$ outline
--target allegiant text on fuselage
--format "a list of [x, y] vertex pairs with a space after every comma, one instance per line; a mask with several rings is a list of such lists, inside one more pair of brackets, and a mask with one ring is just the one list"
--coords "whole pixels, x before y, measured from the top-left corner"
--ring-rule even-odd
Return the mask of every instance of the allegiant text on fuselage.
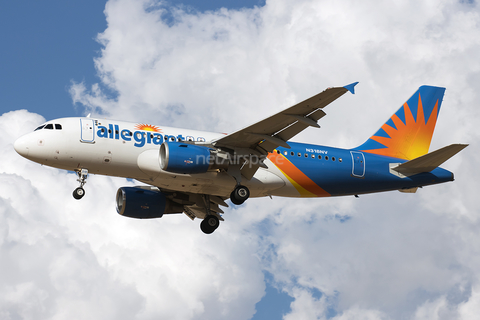
[[97, 126], [98, 129], [96, 135], [100, 138], [104, 138], [117, 140], [130, 141], [133, 139], [135, 147], [142, 147], [148, 144], [161, 145], [165, 141], [206, 141], [203, 137], [184, 136], [181, 134], [175, 136], [175, 135], [162, 134], [157, 132], [153, 132], [137, 130], [132, 132], [131, 130], [125, 129], [120, 130], [118, 125], [109, 124], [108, 128], [104, 126]]

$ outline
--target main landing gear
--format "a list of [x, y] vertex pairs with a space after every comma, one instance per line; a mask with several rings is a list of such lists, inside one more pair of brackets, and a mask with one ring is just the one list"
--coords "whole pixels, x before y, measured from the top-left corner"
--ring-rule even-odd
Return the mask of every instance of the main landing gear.
[[210, 234], [214, 232], [218, 227], [219, 225], [219, 220], [217, 216], [213, 215], [209, 214], [211, 215], [207, 215], [203, 220], [200, 225], [201, 230], [206, 234]]
[[73, 191], [73, 197], [78, 200], [79, 200], [85, 195], [85, 191], [83, 188], [84, 184], [85, 185], [87, 177], [88, 177], [88, 170], [86, 169], [76, 170], [78, 177], [77, 181], [80, 183], [80, 186]]
[[[208, 195], [204, 195], [205, 207], [207, 214], [203, 220], [200, 224], [201, 230], [206, 234], [210, 234], [214, 232], [219, 226], [219, 218], [215, 214], [211, 214], [210, 207], [210, 199]], [[249, 197], [250, 195], [249, 189], [246, 186], [238, 185], [232, 192], [230, 196], [232, 203], [239, 205], [243, 204]]]
[[212, 214], [211, 207], [211, 203], [210, 196], [208, 195], [203, 195], [203, 201], [205, 206], [206, 214], [205, 218], [202, 221], [200, 225], [201, 230], [206, 234], [210, 234], [214, 232], [219, 226], [220, 222], [218, 217], [214, 214]]
[[250, 194], [249, 190], [247, 187], [240, 185], [238, 185], [232, 192], [230, 196], [230, 200], [236, 205], [240, 205], [242, 204], [249, 198]]

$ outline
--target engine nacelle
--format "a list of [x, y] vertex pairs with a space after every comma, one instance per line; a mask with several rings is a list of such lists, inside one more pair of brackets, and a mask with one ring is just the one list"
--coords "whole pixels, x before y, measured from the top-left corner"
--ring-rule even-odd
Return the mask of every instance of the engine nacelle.
[[183, 206], [176, 203], [167, 198], [165, 194], [161, 192], [137, 187], [122, 187], [118, 189], [116, 197], [116, 206], [117, 212], [121, 215], [133, 218], [141, 219], [160, 218], [165, 214], [170, 213], [183, 213]]
[[226, 169], [230, 162], [227, 154], [219, 154], [213, 149], [206, 147], [189, 144], [181, 142], [163, 142], [160, 148], [160, 165], [162, 170], [175, 173], [189, 174], [204, 173], [211, 170]]

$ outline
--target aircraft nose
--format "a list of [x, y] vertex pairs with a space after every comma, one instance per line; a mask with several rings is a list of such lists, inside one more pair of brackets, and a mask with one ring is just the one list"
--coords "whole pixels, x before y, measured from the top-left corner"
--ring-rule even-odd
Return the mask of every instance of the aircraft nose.
[[24, 136], [23, 136], [19, 138], [14, 142], [14, 148], [18, 154], [19, 154], [24, 157], [27, 157], [29, 152], [29, 150], [28, 137]]

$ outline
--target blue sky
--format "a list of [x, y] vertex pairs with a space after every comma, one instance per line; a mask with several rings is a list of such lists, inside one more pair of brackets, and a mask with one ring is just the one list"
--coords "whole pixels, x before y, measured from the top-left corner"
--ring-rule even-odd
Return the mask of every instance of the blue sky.
[[[32, 112], [40, 113], [47, 119], [69, 116], [83, 115], [83, 108], [75, 109], [68, 91], [72, 80], [79, 82], [84, 81], [91, 84], [99, 81], [96, 75], [93, 59], [100, 55], [101, 45], [95, 41], [97, 34], [104, 31], [107, 26], [104, 11], [106, 1], [87, 0], [79, 1], [66, 1], [56, 0], [46, 1], [23, 0], [19, 1], [1, 1], [0, 6], [0, 42], [3, 48], [0, 53], [0, 113], [25, 108]], [[229, 0], [227, 1], [169, 1], [173, 5], [182, 5], [190, 6], [200, 11], [213, 10], [223, 7], [231, 8], [250, 7], [265, 4], [262, 0], [237, 1]]]
[[78, 111], [73, 108], [72, 100], [68, 92], [71, 80], [94, 82], [96, 73], [94, 67], [93, 58], [99, 54], [100, 46], [94, 39], [97, 33], [101, 32], [107, 27], [103, 12], [105, 1], [86, 0], [84, 1], [1, 1], [0, 6], [0, 26], [1, 30], [0, 39], [3, 48], [0, 52], [0, 111], [5, 112], [11, 110], [24, 108], [48, 118], [78, 115]]

